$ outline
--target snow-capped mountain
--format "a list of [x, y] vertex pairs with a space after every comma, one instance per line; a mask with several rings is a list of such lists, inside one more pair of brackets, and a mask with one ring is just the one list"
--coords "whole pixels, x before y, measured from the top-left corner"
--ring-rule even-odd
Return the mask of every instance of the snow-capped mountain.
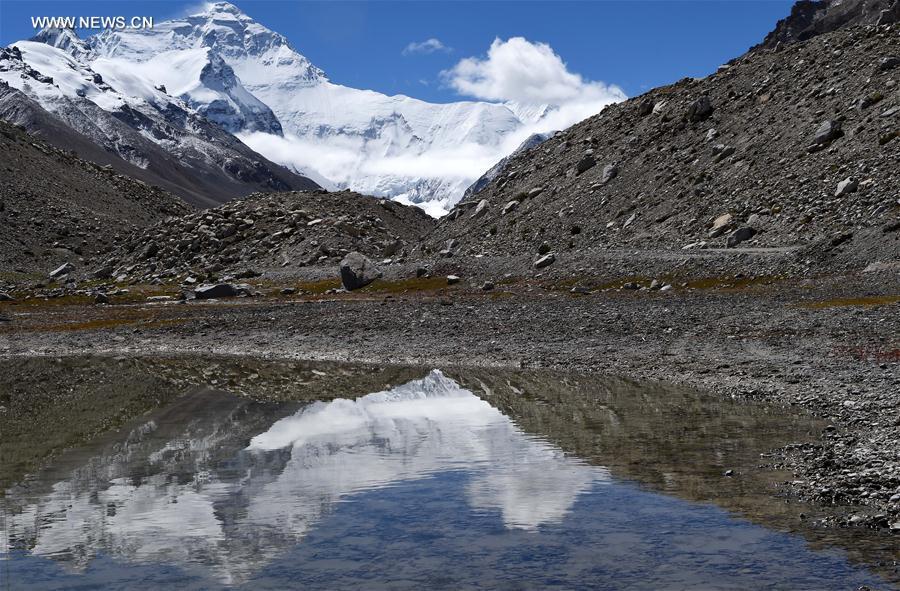
[[[268, 161], [224, 130], [226, 120], [213, 124], [222, 100], [217, 96], [208, 101], [209, 117], [180, 98], [174, 97], [135, 68], [98, 60], [88, 45], [71, 31], [45, 30], [33, 41], [22, 41], [0, 51], [0, 116], [54, 143], [62, 139], [48, 133], [47, 118], [34, 112], [42, 109], [106, 152], [118, 157], [106, 161], [121, 171], [162, 186], [197, 205], [213, 205], [256, 190], [284, 190], [314, 188], [314, 183]], [[250, 116], [241, 121], [245, 128], [278, 131], [277, 120], [262, 104], [249, 97], [244, 103]], [[227, 81], [230, 67], [220, 63], [219, 80]], [[239, 93], [240, 89], [223, 83], [220, 94]], [[63, 142], [59, 147], [70, 149], [76, 147]], [[82, 155], [96, 161], [94, 153]]]
[[[548, 123], [556, 108], [546, 105], [465, 101], [437, 105], [402, 95], [391, 96], [336, 84], [291, 45], [285, 37], [261, 25], [229, 2], [214, 2], [187, 17], [156, 24], [152, 29], [110, 29], [82, 41], [72, 31], [48, 30], [30, 42], [17, 43], [26, 65], [54, 80], [42, 90], [15, 72], [7, 81], [59, 115], [59, 101], [92, 102], [109, 113], [126, 108], [152, 121], [170, 119], [168, 111], [178, 111], [180, 120], [203, 119], [236, 136], [252, 150], [328, 188], [344, 188], [418, 204], [436, 216], [461, 199], [466, 188], [533, 133], [552, 131]], [[159, 130], [165, 126], [151, 124], [153, 131], [141, 130], [149, 139], [168, 149], [183, 149], [184, 143]]]
[[[335, 84], [279, 34], [268, 29], [226, 1], [206, 5], [199, 13], [143, 30], [108, 30], [89, 40], [93, 53], [107, 63], [138, 64], [167, 63], [206, 49], [229, 65], [245, 89], [273, 111], [285, 133], [246, 126], [237, 135], [255, 150], [326, 185], [418, 203], [431, 202], [432, 213], [454, 203], [477, 177], [522, 142], [530, 134], [523, 128], [545, 116], [547, 106], [466, 102], [434, 104], [401, 95], [391, 96]], [[194, 88], [190, 97], [178, 94], [201, 112], [212, 82], [192, 77]], [[166, 68], [147, 67], [142, 74], [173, 91]]]

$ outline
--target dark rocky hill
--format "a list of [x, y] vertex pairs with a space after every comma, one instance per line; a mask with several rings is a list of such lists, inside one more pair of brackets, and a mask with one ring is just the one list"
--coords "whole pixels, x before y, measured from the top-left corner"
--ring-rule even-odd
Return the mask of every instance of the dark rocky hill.
[[818, 35], [805, 42], [749, 52], [704, 79], [686, 79], [610, 107], [508, 161], [504, 173], [453, 210], [423, 245], [424, 256], [507, 255], [531, 253], [534, 260], [547, 251], [564, 261], [566, 253], [626, 249], [797, 248], [800, 264], [811, 266], [836, 260], [854, 266], [900, 257], [900, 25], [850, 27]]
[[849, 26], [864, 25], [885, 25], [900, 22], [900, 0], [800, 0], [793, 6], [789, 16], [779, 21], [776, 26], [754, 50], [767, 49], [774, 49], [780, 45], [805, 41], [817, 35], [832, 32]]
[[402, 260], [433, 227], [434, 221], [419, 208], [345, 191], [331, 193], [318, 191], [256, 194], [213, 208], [165, 220], [149, 228], [138, 229], [123, 241], [122, 245], [98, 266], [99, 276], [116, 278], [122, 281], [159, 282], [180, 280], [193, 276], [199, 280], [233, 276], [239, 278], [252, 277], [259, 273], [291, 273], [308, 266], [323, 266], [333, 275], [341, 258], [351, 251], [357, 251], [376, 260], [385, 259]]
[[116, 172], [112, 169], [81, 160], [74, 153], [58, 149], [26, 133], [21, 129], [0, 120], [0, 250], [0, 272], [10, 280], [22, 274], [36, 273], [43, 276], [66, 261], [76, 264], [90, 263], [97, 254], [110, 248], [126, 235], [167, 217], [186, 213], [191, 208], [168, 192]]

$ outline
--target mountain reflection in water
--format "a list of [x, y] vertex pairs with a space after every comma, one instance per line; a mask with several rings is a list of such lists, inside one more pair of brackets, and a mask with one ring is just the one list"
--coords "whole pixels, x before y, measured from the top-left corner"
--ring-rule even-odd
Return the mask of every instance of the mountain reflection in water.
[[136, 426], [121, 445], [115, 445], [67, 480], [55, 483], [50, 491], [11, 517], [12, 538], [22, 538], [33, 555], [55, 557], [83, 565], [98, 553], [118, 555], [135, 561], [192, 563], [202, 561], [227, 584], [242, 581], [288, 545], [296, 543], [343, 499], [361, 491], [380, 488], [450, 470], [472, 472], [466, 497], [474, 511], [499, 511], [505, 527], [532, 530], [543, 524], [560, 522], [580, 495], [596, 482], [608, 480], [608, 472], [566, 456], [561, 450], [524, 433], [494, 407], [435, 370], [420, 380], [353, 400], [320, 401], [278, 420], [227, 461], [216, 462], [223, 447], [236, 447], [245, 430], [235, 428], [251, 403], [225, 395], [197, 394], [209, 400], [214, 410], [207, 416], [189, 421], [183, 433], [160, 438], [156, 420]]
[[[771, 408], [705, 399], [687, 391], [553, 374], [454, 370], [452, 380], [440, 371], [417, 370], [332, 365], [296, 367], [265, 362], [144, 362], [74, 361], [49, 366], [64, 376], [71, 366], [83, 370], [80, 388], [109, 387], [111, 375], [133, 376], [115, 387], [123, 391], [137, 384], [172, 384], [173, 391], [188, 392], [115, 430], [51, 458], [39, 472], [8, 489], [3, 500], [6, 576], [29, 589], [128, 589], [244, 587], [248, 589], [425, 588], [845, 589], [864, 584], [878, 590], [885, 581], [853, 563], [830, 543], [810, 548], [805, 539], [752, 524], [702, 500], [784, 520], [794, 510], [772, 501], [764, 478], [722, 479], [722, 462], [758, 457], [760, 450], [804, 433], [816, 424]], [[369, 392], [391, 382], [403, 384], [351, 399], [332, 396]], [[198, 384], [222, 382], [242, 395], [238, 396]], [[31, 458], [21, 445], [5, 447]]]

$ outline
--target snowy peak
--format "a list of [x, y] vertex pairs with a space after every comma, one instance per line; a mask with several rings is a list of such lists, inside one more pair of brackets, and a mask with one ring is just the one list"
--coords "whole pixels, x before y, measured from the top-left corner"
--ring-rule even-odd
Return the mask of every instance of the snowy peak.
[[[180, 19], [159, 23], [154, 29], [138, 30], [107, 30], [92, 39], [91, 46], [99, 55], [112, 56], [137, 61], [146, 61], [156, 54], [167, 51], [206, 48], [212, 49], [232, 65], [242, 81], [252, 83], [259, 78], [266, 81], [276, 78], [283, 79], [289, 77], [311, 83], [326, 80], [324, 73], [293, 48], [285, 37], [258, 23], [232, 4], [225, 2], [205, 4], [204, 10]], [[259, 65], [271, 70], [260, 72]], [[242, 69], [245, 62], [250, 62]]]
[[75, 31], [69, 28], [45, 28], [32, 38], [31, 41], [42, 43], [62, 50], [76, 58], [79, 59], [89, 56], [91, 51], [88, 45], [84, 40], [80, 39]]

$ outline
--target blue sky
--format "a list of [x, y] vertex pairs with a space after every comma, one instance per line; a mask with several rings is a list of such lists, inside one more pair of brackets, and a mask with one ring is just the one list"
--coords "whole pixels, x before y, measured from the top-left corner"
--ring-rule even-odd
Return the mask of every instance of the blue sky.
[[[630, 97], [686, 76], [703, 76], [757, 42], [790, 10], [791, 1], [690, 0], [630, 1], [437, 1], [304, 1], [233, 0], [235, 4], [259, 22], [287, 36], [295, 47], [338, 83], [392, 94], [400, 93], [439, 103], [459, 99], [461, 94], [439, 75], [465, 58], [484, 57], [495, 38], [506, 39], [517, 36], [548, 44], [572, 72], [591, 80], [620, 86]], [[152, 16], [158, 21], [182, 14], [200, 2], [142, 1], [68, 1], [0, 0], [0, 42], [4, 45], [32, 35], [30, 16]], [[426, 53], [427, 48], [435, 49], [435, 42], [419, 51], [403, 51], [410, 43], [420, 43], [436, 38], [445, 48]]]

